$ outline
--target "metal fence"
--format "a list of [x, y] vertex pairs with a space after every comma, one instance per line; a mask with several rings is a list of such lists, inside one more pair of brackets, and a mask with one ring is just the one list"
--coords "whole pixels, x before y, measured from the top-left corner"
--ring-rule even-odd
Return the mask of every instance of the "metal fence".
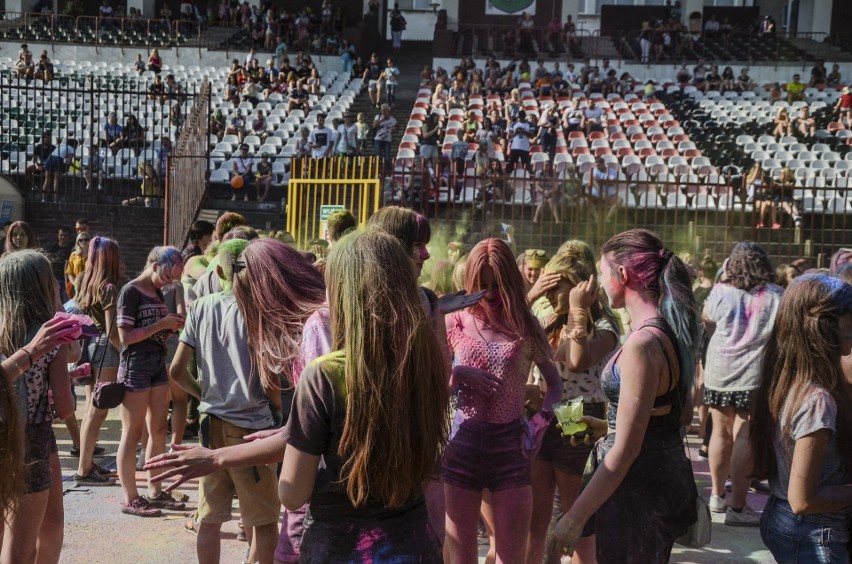
[[337, 209], [350, 209], [363, 227], [371, 215], [377, 211], [382, 202], [380, 187], [380, 158], [373, 157], [339, 157], [323, 159], [299, 158], [291, 159], [291, 175], [287, 189], [287, 230], [294, 238], [298, 246], [305, 247], [311, 239], [326, 238], [325, 225], [329, 213]]
[[210, 83], [205, 79], [200, 88], [199, 93], [187, 115], [186, 121], [176, 141], [173, 153], [167, 159], [165, 174], [165, 214], [164, 237], [166, 244], [182, 248], [186, 243], [190, 226], [195, 219], [207, 194], [208, 182], [207, 176], [209, 153], [208, 137], [210, 110]]
[[[154, 193], [139, 199], [146, 164], [160, 177], [163, 141], [178, 139], [198, 92], [190, 85], [181, 84], [181, 93], [152, 96], [145, 80], [140, 78], [63, 74], [48, 82], [18, 77], [11, 70], [0, 71], [0, 174], [9, 175], [32, 199], [41, 196], [48, 201], [79, 201], [97, 204], [139, 204], [158, 205], [162, 194]], [[61, 165], [59, 173], [48, 178], [44, 167], [51, 146], [66, 145], [77, 142], [76, 152]], [[115, 113], [117, 123], [125, 133], [108, 141], [107, 126], [110, 113]]]
[[204, 27], [200, 22], [185, 19], [111, 17], [23, 12], [0, 12], [0, 39], [48, 43], [52, 45], [66, 43], [91, 45], [97, 49], [101, 47], [114, 46], [123, 48], [142, 47], [178, 47], [190, 44], [199, 48], [203, 42]]
[[516, 25], [498, 25], [475, 24], [464, 26], [454, 33], [452, 43], [435, 45], [436, 57], [481, 57], [492, 56], [510, 59], [529, 57], [609, 58], [613, 61], [673, 64], [705, 58], [709, 61], [725, 61], [776, 66], [780, 63], [806, 63], [821, 59], [828, 61], [852, 61], [852, 33], [844, 32], [829, 36], [823, 33], [782, 33], [762, 35], [752, 31], [732, 30], [728, 32], [690, 34], [684, 31], [670, 32], [670, 39], [666, 44], [650, 45], [647, 62], [643, 60], [639, 29], [611, 31], [605, 34], [579, 29], [570, 36], [543, 26], [521, 31]]
[[[718, 256], [726, 255], [735, 243], [748, 238], [760, 242], [776, 258], [784, 260], [826, 252], [843, 245], [852, 245], [852, 202], [843, 189], [817, 191], [796, 189], [794, 199], [803, 223], [797, 227], [780, 202], [769, 203], [764, 220], [766, 228], [758, 228], [762, 203], [750, 201], [745, 187], [722, 178], [711, 183], [704, 179], [676, 182], [624, 177], [595, 188], [591, 176], [570, 171], [550, 178], [530, 177], [520, 171], [510, 175], [501, 171], [483, 176], [473, 175], [469, 169], [457, 175], [454, 170], [424, 167], [418, 158], [408, 166], [396, 166], [392, 175], [382, 178], [384, 204], [400, 204], [419, 210], [437, 225], [442, 225], [455, 239], [472, 243], [489, 236], [510, 236], [519, 248], [536, 247], [553, 251], [567, 239], [578, 238], [598, 247], [616, 233], [636, 227], [646, 227], [655, 231], [674, 249], [700, 256], [708, 252]], [[773, 212], [780, 227], [773, 230], [771, 220]]]

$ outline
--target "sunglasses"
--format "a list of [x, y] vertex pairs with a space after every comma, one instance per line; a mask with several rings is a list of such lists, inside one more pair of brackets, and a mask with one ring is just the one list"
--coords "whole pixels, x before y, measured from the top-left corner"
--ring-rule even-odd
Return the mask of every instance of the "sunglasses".
[[542, 258], [546, 256], [546, 251], [541, 249], [527, 249], [525, 252], [525, 256], [530, 257], [538, 257]]

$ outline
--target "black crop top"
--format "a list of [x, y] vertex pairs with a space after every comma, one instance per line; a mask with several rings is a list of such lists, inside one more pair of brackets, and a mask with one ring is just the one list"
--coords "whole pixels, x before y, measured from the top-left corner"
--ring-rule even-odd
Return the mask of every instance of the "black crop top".
[[[668, 414], [651, 417], [648, 424], [648, 429], [661, 430], [680, 427], [680, 418], [683, 405], [684, 392], [681, 378], [677, 384], [661, 395], [655, 397], [653, 407], [657, 408], [671, 405], [672, 409]], [[602, 373], [601, 378], [602, 390], [609, 403], [608, 410], [608, 423], [611, 428], [615, 429], [616, 416], [619, 398], [621, 381], [617, 361], [623, 349], [620, 349], [613, 357]], [[677, 345], [674, 333], [665, 319], [661, 318], [652, 318], [636, 330], [652, 327], [662, 330], [676, 347]], [[674, 373], [665, 342], [654, 333], [649, 331], [660, 347], [667, 364], [670, 384]]]

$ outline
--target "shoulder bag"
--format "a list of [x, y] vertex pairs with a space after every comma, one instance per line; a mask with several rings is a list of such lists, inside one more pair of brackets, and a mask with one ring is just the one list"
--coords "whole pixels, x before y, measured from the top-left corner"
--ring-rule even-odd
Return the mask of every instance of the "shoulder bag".
[[[95, 377], [95, 382], [92, 397], [92, 402], [95, 407], [101, 409], [111, 409], [121, 405], [126, 390], [124, 383], [119, 381], [111, 382], [106, 382], [100, 381], [101, 368], [106, 354], [106, 350], [104, 350]], [[101, 337], [106, 336], [106, 341], [105, 346], [111, 346], [109, 339], [110, 329], [107, 324], [106, 331], [101, 334]], [[100, 337], [98, 344], [95, 350], [94, 358], [97, 358], [97, 353], [100, 346]]]

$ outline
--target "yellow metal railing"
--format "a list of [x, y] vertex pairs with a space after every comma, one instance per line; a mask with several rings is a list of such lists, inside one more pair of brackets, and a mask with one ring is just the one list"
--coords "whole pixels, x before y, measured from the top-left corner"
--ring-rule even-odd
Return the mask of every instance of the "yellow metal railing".
[[288, 183], [287, 212], [287, 231], [293, 236], [298, 247], [305, 248], [310, 239], [326, 239], [325, 227], [328, 214], [338, 209], [349, 209], [362, 225], [381, 207], [381, 192], [379, 170], [379, 159], [375, 157], [335, 157], [324, 159], [301, 158], [293, 160], [291, 167], [292, 175]]

